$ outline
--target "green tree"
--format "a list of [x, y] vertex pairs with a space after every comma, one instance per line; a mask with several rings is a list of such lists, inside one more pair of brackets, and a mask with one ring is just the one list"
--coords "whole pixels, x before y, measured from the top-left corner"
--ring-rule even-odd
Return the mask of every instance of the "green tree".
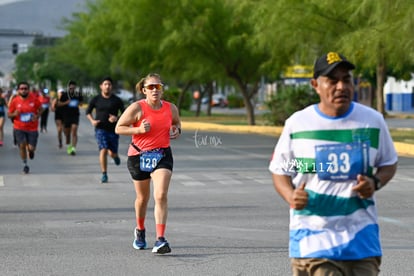
[[64, 22], [64, 28], [68, 31], [68, 35], [63, 38], [57, 49], [54, 50], [55, 57], [63, 66], [64, 73], [72, 74], [71, 78], [77, 79], [80, 82], [89, 80], [97, 83], [103, 76], [109, 75], [114, 53], [113, 49], [119, 48], [113, 35], [113, 23], [111, 13], [106, 9], [102, 9], [98, 6], [99, 0], [97, 3], [87, 2], [87, 11], [73, 14], [72, 19], [66, 19]]
[[392, 75], [398, 78], [406, 78], [408, 73], [412, 72], [414, 63], [413, 54], [414, 34], [414, 3], [410, 0], [398, 0], [394, 1], [384, 0], [368, 0], [360, 1], [352, 0], [350, 4], [352, 11], [350, 15], [350, 20], [356, 28], [344, 35], [338, 40], [338, 44], [343, 45], [343, 49], [364, 69], [371, 69], [375, 68], [374, 73], [376, 77], [376, 94], [377, 110], [384, 114], [384, 97], [383, 88], [388, 74]]
[[[376, 88], [377, 110], [384, 113], [383, 90], [387, 72], [397, 77], [404, 77], [404, 72], [410, 72], [414, 63], [412, 52], [414, 25], [413, 19], [414, 5], [411, 0], [399, 0], [395, 1], [383, 0], [350, 0], [346, 4], [328, 0], [280, 0], [276, 2], [268, 0], [261, 3], [255, 14], [259, 28], [265, 29], [259, 35], [265, 43], [273, 44], [282, 41], [286, 44], [272, 49], [272, 61], [282, 56], [291, 57], [290, 64], [298, 63], [307, 64], [313, 63], [313, 59], [327, 51], [338, 51], [343, 53], [358, 66], [356, 73], [369, 72], [376, 77]], [[274, 12], [268, 17], [264, 18], [263, 13], [272, 7]]]
[[36, 73], [45, 77], [63, 79], [74, 78], [81, 82], [95, 82], [110, 73], [114, 78], [124, 80], [128, 88], [134, 87], [137, 80], [150, 72], [159, 72], [169, 85], [181, 88], [178, 105], [186, 98], [185, 94], [194, 87], [211, 87], [214, 82], [222, 86], [232, 84], [238, 88], [243, 98], [249, 123], [255, 125], [254, 100], [258, 91], [261, 78], [278, 79], [282, 70], [293, 64], [312, 64], [316, 57], [327, 51], [340, 51], [357, 64], [356, 74], [367, 73], [376, 78], [378, 110], [383, 110], [383, 87], [386, 73], [399, 77], [407, 77], [414, 64], [414, 55], [412, 50], [414, 25], [412, 0], [350, 0], [346, 4], [328, 0], [265, 0], [261, 1], [245, 0], [180, 0], [174, 1], [124, 0], [120, 2], [109, 0], [98, 0], [94, 2], [87, 2], [86, 11], [75, 14], [64, 22], [64, 28], [69, 32], [56, 46], [40, 55], [34, 51], [24, 57], [24, 61], [17, 60], [18, 68], [16, 76], [39, 77], [34, 75], [33, 65], [37, 63]]
[[[213, 79], [222, 80], [226, 77], [234, 81], [239, 88], [244, 98], [249, 122], [255, 125], [253, 99], [257, 93], [260, 76], [264, 73], [261, 69], [261, 64], [267, 60], [267, 52], [259, 49], [252, 40], [252, 34], [253, 30], [248, 20], [250, 11], [246, 6], [239, 7], [239, 1], [221, 1], [215, 0], [203, 1], [199, 0], [190, 2], [183, 0], [173, 3], [169, 1], [129, 0], [123, 1], [121, 6], [117, 1], [101, 0], [93, 4], [89, 3], [87, 13], [79, 15], [68, 27], [71, 36], [79, 40], [79, 49], [83, 49], [87, 54], [84, 60], [90, 65], [93, 59], [102, 69], [104, 64], [108, 64], [112, 72], [118, 72], [124, 75], [129, 72], [137, 72], [137, 75], [143, 75], [142, 72], [157, 71], [170, 80], [187, 87], [196, 80], [201, 83], [210, 83]], [[102, 59], [108, 62], [102, 63]]]
[[44, 51], [42, 50], [37, 50], [33, 48], [30, 48], [26, 53], [22, 53], [17, 56], [15, 60], [16, 68], [17, 69], [13, 72], [13, 76], [17, 81], [26, 80], [34, 80], [36, 79], [33, 68], [35, 63], [43, 62], [44, 60]]
[[263, 116], [270, 125], [282, 125], [288, 117], [296, 111], [300, 110], [311, 104], [317, 103], [319, 100], [319, 96], [315, 93], [313, 91], [312, 87], [307, 85], [303, 85], [298, 87], [292, 86], [286, 86], [279, 89], [277, 94], [273, 94], [265, 103], [268, 110], [268, 112]]
[[[169, 7], [170, 12], [168, 17], [163, 20], [164, 33], [160, 48], [162, 67], [168, 77], [171, 79], [179, 80], [177, 84], [188, 88], [196, 86], [201, 93], [200, 101], [202, 96], [207, 95], [210, 99], [214, 91], [214, 87], [213, 83], [216, 81], [224, 81], [224, 75], [210, 59], [208, 55], [210, 51], [205, 48], [210, 46], [205, 44], [196, 35], [198, 32], [206, 30], [201, 29], [205, 24], [204, 13], [213, 11], [206, 11], [207, 7], [212, 6], [209, 2], [197, 0], [192, 2], [184, 1], [175, 2], [173, 6]], [[181, 99], [187, 98], [184, 94], [190, 92], [189, 89], [183, 89]], [[198, 102], [196, 115], [200, 115], [200, 102]], [[211, 115], [211, 107], [209, 104], [207, 110], [207, 115]]]
[[159, 69], [153, 66], [154, 61], [158, 61], [157, 43], [159, 44], [162, 35], [159, 31], [161, 27], [158, 20], [162, 19], [163, 10], [157, 9], [163, 5], [151, 5], [150, 1], [134, 0], [125, 0], [121, 2], [103, 0], [99, 0], [95, 2], [88, 2], [85, 12], [76, 14], [72, 19], [65, 22], [65, 28], [69, 33], [61, 47], [60, 52], [70, 53], [64, 63], [68, 65], [68, 60], [72, 60], [73, 66], [87, 72], [87, 76], [96, 82], [106, 75], [111, 75], [116, 79], [124, 80], [128, 89], [135, 90], [135, 84], [142, 77], [151, 71]]
[[163, 44], [164, 48], [182, 49], [178, 51], [180, 57], [172, 57], [177, 53], [171, 51], [169, 56], [166, 52], [166, 59], [175, 60], [179, 59], [188, 69], [183, 74], [193, 74], [199, 78], [207, 80], [207, 75], [223, 79], [224, 76], [233, 81], [240, 91], [243, 97], [249, 124], [255, 125], [254, 106], [254, 97], [258, 92], [260, 77], [265, 73], [262, 66], [267, 60], [269, 56], [267, 52], [256, 45], [253, 35], [254, 31], [249, 16], [253, 5], [241, 5], [242, 1], [200, 0], [196, 1], [180, 1], [181, 6], [176, 3], [176, 9], [167, 21], [166, 27], [168, 34]]
[[42, 84], [47, 80], [51, 81], [52, 83], [56, 83], [57, 78], [57, 74], [48, 66], [48, 48], [30, 47], [28, 51], [24, 53], [19, 54], [16, 58], [16, 69], [13, 73], [14, 78], [19, 81], [22, 80], [31, 81], [38, 85]]

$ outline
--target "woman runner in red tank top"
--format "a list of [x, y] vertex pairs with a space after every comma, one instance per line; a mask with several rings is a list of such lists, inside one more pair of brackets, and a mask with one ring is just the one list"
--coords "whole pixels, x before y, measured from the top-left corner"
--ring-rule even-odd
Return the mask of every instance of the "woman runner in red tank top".
[[161, 99], [163, 92], [163, 86], [159, 74], [149, 74], [138, 82], [136, 86], [136, 91], [145, 94], [145, 99], [135, 102], [128, 107], [118, 120], [115, 131], [121, 135], [128, 135], [132, 136], [132, 141], [128, 151], [128, 169], [132, 177], [136, 193], [135, 206], [136, 220], [137, 226], [134, 230], [134, 236], [133, 247], [136, 249], [146, 249], [145, 228], [145, 220], [148, 202], [150, 197], [150, 183], [152, 178], [154, 190], [153, 195], [155, 203], [154, 212], [156, 228], [156, 240], [152, 251], [153, 253], [162, 254], [172, 252], [169, 244], [165, 238], [165, 231], [168, 211], [167, 196], [173, 168], [173, 158], [170, 146], [170, 139], [176, 139], [181, 133], [181, 124], [177, 107], [173, 104]]

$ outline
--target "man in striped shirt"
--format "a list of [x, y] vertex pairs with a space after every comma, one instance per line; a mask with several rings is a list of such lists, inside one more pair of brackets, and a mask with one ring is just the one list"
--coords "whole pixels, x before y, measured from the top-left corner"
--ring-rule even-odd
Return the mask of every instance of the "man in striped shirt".
[[296, 112], [287, 119], [281, 136], [276, 146], [269, 166], [272, 176], [275, 189], [290, 206], [290, 230], [289, 255], [291, 259], [293, 275], [378, 275], [382, 257], [376, 208], [375, 193], [391, 180], [397, 169], [397, 155], [386, 124], [381, 114], [370, 108], [352, 101], [354, 90], [352, 70], [356, 67], [343, 56], [333, 51], [317, 59], [314, 66], [314, 75], [311, 81], [312, 86], [320, 98], [320, 102]]

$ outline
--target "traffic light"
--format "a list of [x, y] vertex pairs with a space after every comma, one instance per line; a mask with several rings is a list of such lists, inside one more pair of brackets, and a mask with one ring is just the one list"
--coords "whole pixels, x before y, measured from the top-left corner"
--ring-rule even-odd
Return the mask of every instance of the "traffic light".
[[14, 55], [18, 54], [19, 47], [17, 43], [13, 43], [12, 46], [12, 52]]

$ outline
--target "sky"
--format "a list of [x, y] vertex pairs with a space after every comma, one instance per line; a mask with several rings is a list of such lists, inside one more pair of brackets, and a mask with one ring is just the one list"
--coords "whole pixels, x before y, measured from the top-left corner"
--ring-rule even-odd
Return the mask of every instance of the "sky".
[[[41, 33], [45, 36], [63, 36], [67, 33], [59, 27], [64, 17], [71, 18], [72, 13], [84, 10], [85, 0], [0, 0], [0, 30], [5, 29], [21, 30], [26, 33]], [[0, 70], [6, 76], [0, 79], [0, 86], [4, 86], [8, 74], [13, 70], [14, 64], [14, 56], [11, 51], [11, 44], [16, 43], [23, 45], [31, 44], [33, 37], [5, 37], [0, 34]]]
[[82, 10], [85, 0], [0, 0], [0, 29], [12, 28], [13, 29], [21, 29], [27, 31], [42, 31], [44, 35], [61, 36], [65, 33], [63, 30], [59, 30], [58, 27], [63, 17], [71, 18], [70, 17], [73, 12]]

